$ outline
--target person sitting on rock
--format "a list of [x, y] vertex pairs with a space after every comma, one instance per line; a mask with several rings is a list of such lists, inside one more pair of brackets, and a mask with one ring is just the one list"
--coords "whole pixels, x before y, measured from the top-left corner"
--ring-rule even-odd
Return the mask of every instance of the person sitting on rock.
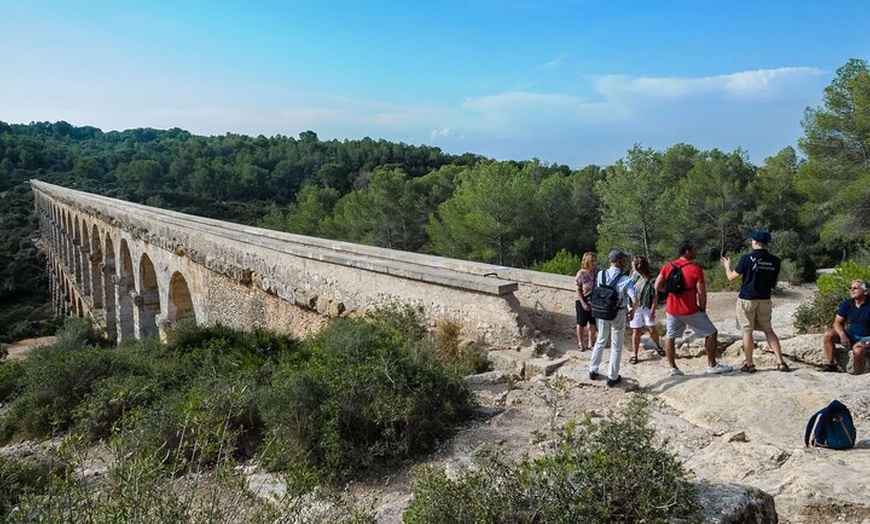
[[863, 374], [866, 367], [866, 350], [870, 342], [870, 304], [867, 299], [868, 295], [868, 283], [861, 280], [853, 280], [849, 289], [850, 297], [841, 303], [834, 318], [833, 327], [824, 334], [823, 343], [826, 358], [826, 362], [822, 367], [822, 371], [833, 372], [839, 372], [835, 357], [836, 344], [841, 344], [845, 349], [853, 351], [853, 371], [855, 375]]

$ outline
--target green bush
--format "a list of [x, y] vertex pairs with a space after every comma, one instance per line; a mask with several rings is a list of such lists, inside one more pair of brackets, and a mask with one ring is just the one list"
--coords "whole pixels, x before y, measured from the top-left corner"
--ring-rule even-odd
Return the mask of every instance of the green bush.
[[582, 261], [579, 256], [569, 252], [565, 249], [561, 249], [551, 260], [540, 263], [536, 269], [543, 272], [565, 275], [575, 275], [580, 269]]
[[311, 358], [301, 367], [296, 363], [282, 362], [277, 369], [270, 389], [264, 395], [259, 407], [270, 432], [267, 460], [272, 467], [301, 467], [313, 471], [321, 470], [328, 480], [343, 480], [372, 467], [390, 465], [431, 449], [437, 441], [451, 434], [455, 425], [469, 416], [473, 406], [470, 392], [461, 378], [440, 366], [425, 345], [422, 328], [412, 323], [343, 318], [334, 320], [316, 336], [304, 342], [303, 348]]
[[91, 391], [94, 382], [110, 373], [111, 357], [106, 349], [92, 347], [64, 350], [51, 346], [45, 346], [32, 351], [25, 365], [24, 385], [10, 404], [10, 410], [2, 420], [2, 436], [8, 438], [16, 434], [23, 438], [45, 438], [64, 433], [72, 426], [74, 409]]
[[19, 502], [21, 498], [29, 493], [39, 493], [44, 492], [47, 482], [51, 475], [52, 465], [51, 461], [32, 458], [24, 460], [17, 460], [0, 455], [0, 499], [0, 521], [5, 522], [8, 514]]
[[858, 279], [870, 282], [870, 266], [863, 265], [855, 261], [847, 261], [838, 265], [832, 274], [820, 276], [817, 281], [818, 291], [809, 302], [800, 305], [795, 314], [795, 328], [798, 333], [815, 333], [830, 328], [840, 303], [849, 297], [849, 286], [852, 281]]
[[64, 322], [62, 327], [57, 333], [57, 337], [54, 343], [48, 346], [44, 346], [49, 351], [62, 351], [78, 349], [84, 346], [96, 346], [103, 342], [101, 335], [95, 329], [86, 319], [78, 317], [68, 317]]
[[23, 386], [25, 373], [24, 365], [21, 362], [11, 361], [0, 362], [0, 403], [5, 403], [11, 397], [15, 396]]
[[450, 480], [442, 470], [431, 467], [420, 468], [412, 490], [413, 498], [402, 519], [408, 524], [486, 522], [539, 523], [558, 522], [609, 523], [633, 523], [700, 522], [700, 507], [679, 461], [664, 449], [664, 444], [656, 445], [655, 433], [649, 426], [649, 407], [646, 398], [637, 395], [619, 417], [595, 423], [588, 418], [578, 424], [571, 423], [562, 430], [556, 451], [550, 456], [514, 463], [504, 462], [494, 450], [478, 457], [478, 468], [455, 480]]
[[69, 323], [55, 345], [36, 349], [26, 361], [0, 368], [0, 387], [8, 392], [9, 408], [0, 422], [0, 438], [41, 438], [71, 433], [84, 442], [115, 439], [120, 435], [133, 435], [129, 453], [159, 456], [169, 472], [207, 471], [223, 461], [261, 456], [274, 468], [285, 470], [306, 489], [324, 481], [345, 480], [375, 467], [390, 467], [430, 449], [470, 415], [473, 397], [461, 377], [441, 364], [428, 333], [412, 310], [382, 310], [365, 319], [335, 319], [318, 335], [301, 344], [285, 336], [261, 331], [243, 333], [220, 327], [190, 328], [164, 346], [157, 338], [127, 343], [114, 350], [88, 346], [89, 332], [77, 323]]
[[[0, 494], [0, 519], [8, 524], [77, 522], [100, 523], [121, 523], [132, 522], [144, 524], [223, 522], [242, 522], [256, 524], [283, 522], [305, 522], [313, 524], [373, 524], [375, 520], [373, 513], [357, 506], [353, 500], [336, 490], [322, 489], [315, 495], [300, 497], [286, 496], [271, 500], [259, 497], [250, 491], [245, 474], [232, 460], [223, 460], [210, 470], [193, 474], [175, 475], [172, 467], [165, 465], [162, 452], [150, 453], [141, 448], [136, 434], [126, 432], [113, 436], [109, 447], [113, 457], [104, 475], [83, 479], [80, 472], [84, 467], [84, 454], [72, 439], [65, 439], [61, 452], [69, 466], [45, 471], [37, 478], [17, 464], [10, 465], [0, 458], [0, 480], [4, 488]], [[15, 511], [7, 511], [15, 505]]]

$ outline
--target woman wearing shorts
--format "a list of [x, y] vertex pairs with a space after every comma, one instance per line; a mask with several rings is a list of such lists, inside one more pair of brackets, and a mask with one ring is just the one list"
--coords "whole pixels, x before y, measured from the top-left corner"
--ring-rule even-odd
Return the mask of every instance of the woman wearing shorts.
[[630, 364], [636, 364], [638, 360], [638, 355], [641, 337], [644, 329], [648, 331], [657, 351], [660, 356], [664, 356], [665, 352], [661, 346], [655, 318], [657, 303], [657, 294], [654, 286], [649, 264], [645, 256], [635, 256], [632, 261], [632, 272], [630, 276], [630, 285], [634, 286], [635, 291], [634, 295], [637, 302], [634, 306], [635, 312], [628, 326], [632, 329], [632, 345], [633, 353], [629, 360]]
[[[575, 277], [575, 296], [576, 330], [578, 342], [578, 348], [582, 351], [588, 350], [594, 343], [597, 337], [596, 321], [591, 315], [591, 310], [588, 299], [595, 286], [596, 264], [596, 253], [587, 251], [582, 257], [581, 266]], [[588, 330], [588, 340], [586, 336]]]

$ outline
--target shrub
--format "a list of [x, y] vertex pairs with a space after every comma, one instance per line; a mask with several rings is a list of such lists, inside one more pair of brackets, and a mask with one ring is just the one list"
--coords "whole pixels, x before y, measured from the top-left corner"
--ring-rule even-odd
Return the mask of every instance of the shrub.
[[818, 291], [809, 302], [800, 305], [795, 314], [795, 328], [798, 333], [811, 333], [823, 331], [831, 326], [838, 307], [841, 302], [849, 297], [849, 286], [852, 281], [858, 279], [870, 282], [870, 266], [863, 265], [853, 261], [847, 261], [838, 265], [832, 274], [820, 276], [817, 281]]
[[[279, 522], [305, 522], [313, 524], [373, 524], [375, 519], [372, 513], [357, 506], [352, 499], [334, 490], [320, 490], [314, 495], [302, 497], [285, 496], [265, 498], [250, 491], [245, 472], [230, 460], [221, 461], [211, 471], [177, 475], [165, 464], [161, 453], [149, 453], [140, 448], [135, 434], [121, 433], [111, 440], [110, 449], [114, 457], [104, 475], [83, 479], [79, 472], [85, 468], [83, 451], [65, 442], [62, 448], [70, 467], [58, 468], [41, 475], [38, 483], [3, 484], [6, 489], [0, 495], [0, 517], [9, 524], [40, 522], [133, 522], [145, 524], [220, 522], [272, 523]], [[2, 458], [0, 458], [0, 480], [5, 481], [10, 478]], [[13, 503], [17, 508], [5, 516], [1, 510], [10, 508]]]
[[472, 344], [463, 342], [460, 337], [461, 331], [461, 326], [455, 322], [443, 321], [437, 324], [433, 334], [434, 349], [437, 360], [446, 367], [463, 376], [480, 373], [490, 369], [491, 364], [483, 354]]
[[5, 403], [11, 397], [18, 393], [23, 386], [23, 381], [25, 374], [24, 366], [21, 362], [11, 361], [0, 362], [0, 403]]
[[637, 395], [619, 417], [595, 423], [588, 418], [580, 423], [570, 423], [562, 429], [557, 447], [553, 455], [514, 464], [505, 462], [493, 451], [478, 456], [477, 469], [451, 481], [443, 471], [430, 467], [420, 469], [412, 490], [413, 498], [402, 519], [409, 524], [439, 522], [587, 522], [591, 523], [630, 522], [662, 523], [669, 522], [700, 522], [700, 508], [680, 462], [664, 449], [664, 443], [656, 445], [654, 432], [649, 426], [648, 400]]
[[0, 455], [0, 499], [0, 521], [6, 522], [6, 517], [9, 513], [18, 503], [20, 499], [28, 493], [43, 492], [46, 486], [46, 480], [50, 478], [52, 466], [50, 460], [46, 460], [31, 458], [24, 460], [18, 460]]
[[94, 346], [103, 343], [102, 338], [88, 320], [78, 317], [68, 317], [64, 322], [63, 326], [57, 333], [57, 337], [54, 343], [48, 346], [43, 346], [49, 351], [63, 351], [77, 349], [86, 346]]
[[74, 349], [64, 349], [53, 346], [34, 348], [25, 365], [24, 385], [11, 403], [9, 411], [3, 419], [3, 437], [8, 438], [17, 433], [23, 438], [48, 437], [63, 433], [72, 426], [74, 409], [91, 391], [93, 383], [108, 374], [110, 370], [111, 356], [105, 349], [90, 347]]
[[336, 318], [317, 335], [302, 344], [310, 359], [303, 364], [282, 362], [276, 372], [270, 389], [264, 392], [260, 408], [270, 432], [266, 458], [271, 467], [299, 467], [312, 472], [321, 471], [327, 480], [344, 480], [371, 467], [390, 465], [431, 449], [437, 441], [448, 436], [456, 425], [470, 415], [472, 407], [471, 394], [461, 377], [447, 371], [435, 361], [430, 351], [421, 349], [426, 340], [421, 337], [425, 330], [400, 316], [388, 322], [376, 320]]
[[580, 269], [582, 261], [579, 256], [569, 252], [565, 249], [561, 249], [551, 260], [540, 263], [536, 269], [543, 272], [566, 275], [575, 275]]

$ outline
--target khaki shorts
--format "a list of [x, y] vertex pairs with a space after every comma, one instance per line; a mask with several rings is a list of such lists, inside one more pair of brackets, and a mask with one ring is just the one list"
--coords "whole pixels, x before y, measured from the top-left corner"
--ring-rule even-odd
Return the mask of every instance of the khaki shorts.
[[765, 333], [769, 333], [773, 332], [771, 321], [772, 313], [772, 300], [747, 300], [738, 298], [736, 306], [736, 313], [737, 323], [743, 332], [761, 331]]

